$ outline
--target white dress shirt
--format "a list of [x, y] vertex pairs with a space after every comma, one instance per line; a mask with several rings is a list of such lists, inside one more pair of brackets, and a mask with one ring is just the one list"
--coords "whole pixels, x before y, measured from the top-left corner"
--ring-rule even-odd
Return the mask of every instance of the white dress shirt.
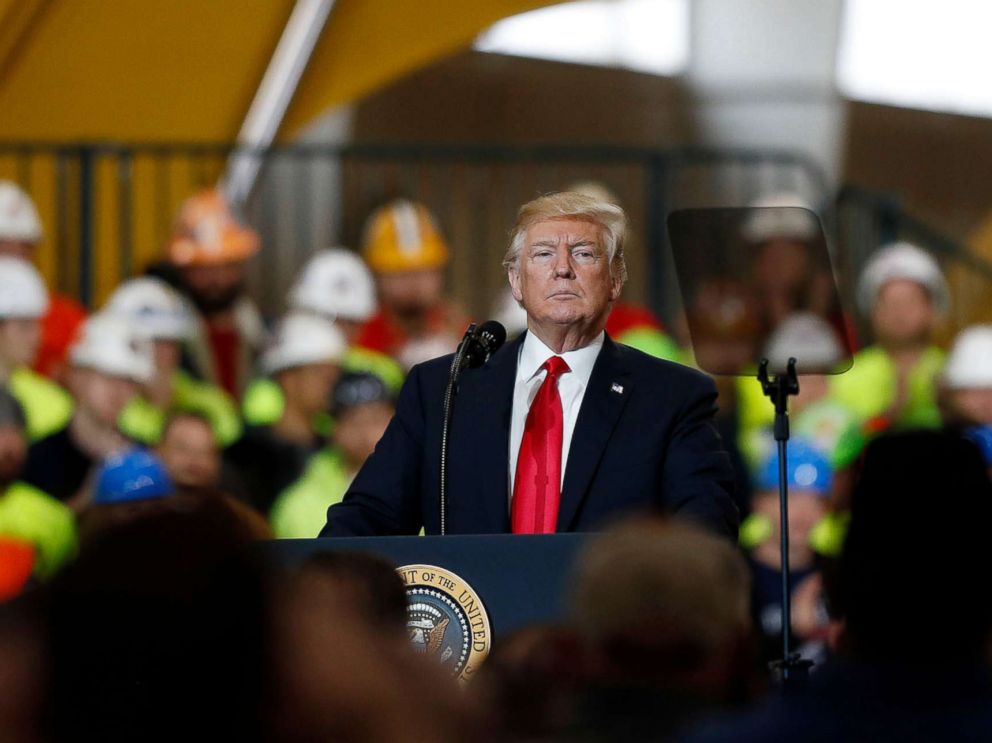
[[509, 445], [509, 499], [512, 500], [517, 462], [528, 413], [531, 405], [547, 373], [541, 366], [552, 356], [559, 355], [564, 359], [570, 370], [559, 377], [558, 389], [563, 411], [563, 432], [561, 474], [563, 485], [570, 445], [584, 394], [596, 360], [604, 344], [605, 332], [601, 333], [588, 345], [580, 349], [558, 354], [551, 350], [533, 332], [528, 332], [519, 352], [513, 398]]

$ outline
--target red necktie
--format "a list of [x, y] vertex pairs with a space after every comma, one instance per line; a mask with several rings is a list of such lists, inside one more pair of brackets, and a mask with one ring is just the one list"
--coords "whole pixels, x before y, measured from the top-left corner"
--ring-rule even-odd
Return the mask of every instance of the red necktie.
[[561, 374], [571, 370], [562, 357], [552, 356], [542, 366], [547, 374], [529, 410], [518, 456], [511, 509], [512, 533], [555, 533], [560, 497], [563, 426], [563, 413], [557, 383]]

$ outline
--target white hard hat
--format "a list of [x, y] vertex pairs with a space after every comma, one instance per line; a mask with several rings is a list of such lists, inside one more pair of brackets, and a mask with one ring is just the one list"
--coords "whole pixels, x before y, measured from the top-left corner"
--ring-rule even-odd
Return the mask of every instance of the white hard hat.
[[992, 388], [992, 325], [976, 325], [963, 330], [957, 336], [942, 374], [942, 381], [945, 386], [952, 389], [985, 388]]
[[894, 280], [908, 280], [916, 282], [927, 289], [936, 308], [942, 312], [947, 310], [949, 303], [949, 291], [943, 274], [937, 263], [931, 255], [915, 245], [904, 241], [899, 241], [880, 248], [869, 260], [862, 272], [858, 283], [857, 297], [859, 308], [866, 315], [870, 314], [880, 291], [885, 284]]
[[289, 294], [288, 302], [291, 309], [316, 313], [334, 319], [339, 318], [358, 321], [368, 320], [376, 311], [377, 307], [374, 281], [368, 268], [358, 255], [344, 248], [333, 248], [317, 252], [304, 268]]
[[778, 192], [761, 197], [750, 204], [752, 211], [746, 220], [742, 229], [745, 239], [755, 243], [759, 243], [774, 239], [798, 240], [803, 241], [812, 239], [819, 232], [819, 224], [809, 203], [796, 193], [790, 192]]
[[768, 340], [765, 349], [765, 356], [769, 361], [770, 370], [780, 372], [786, 370], [789, 357], [797, 358], [797, 372], [802, 373], [826, 373], [835, 369], [845, 357], [844, 349], [833, 327], [819, 315], [809, 312], [799, 312], [790, 316], [778, 325]]
[[0, 256], [0, 318], [38, 318], [46, 314], [49, 304], [48, 293], [43, 279], [35, 267], [23, 259], [7, 256]]
[[119, 286], [109, 298], [104, 309], [111, 313], [125, 315], [131, 320], [137, 332], [147, 338], [166, 340], [184, 340], [190, 337], [192, 330], [192, 315], [185, 301], [177, 291], [160, 279], [149, 277], [143, 277], [127, 281]]
[[347, 349], [346, 341], [340, 330], [324, 319], [304, 314], [292, 314], [285, 317], [279, 324], [269, 346], [262, 355], [260, 362], [261, 371], [268, 376], [284, 370], [305, 365], [321, 363], [338, 363], [342, 360]]
[[37, 243], [41, 241], [43, 234], [41, 223], [37, 211], [33, 202], [26, 192], [13, 182], [4, 180], [0, 182], [0, 239]]
[[125, 316], [103, 312], [92, 316], [86, 321], [78, 338], [70, 350], [70, 361], [75, 366], [92, 369], [111, 376], [126, 377], [140, 383], [149, 383], [154, 377], [154, 359], [150, 341], [139, 333], [130, 319]]

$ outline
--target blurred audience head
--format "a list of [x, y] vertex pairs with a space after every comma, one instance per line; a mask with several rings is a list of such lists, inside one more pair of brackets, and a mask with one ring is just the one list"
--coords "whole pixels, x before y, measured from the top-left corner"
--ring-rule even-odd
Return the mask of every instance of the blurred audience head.
[[168, 250], [170, 260], [180, 271], [185, 285], [200, 311], [208, 316], [229, 310], [245, 291], [247, 261], [259, 251], [259, 239], [256, 233], [237, 219], [222, 193], [215, 189], [200, 191], [185, 201], [180, 210]]
[[221, 453], [213, 428], [205, 418], [191, 413], [176, 413], [167, 420], [163, 428], [161, 438], [155, 450], [176, 486], [184, 488], [213, 488], [218, 485], [221, 469]]
[[162, 462], [152, 453], [143, 449], [135, 448], [108, 457], [102, 464], [97, 472], [92, 501], [96, 505], [110, 505], [157, 499], [171, 495], [174, 491], [174, 486]]
[[363, 239], [363, 255], [370, 268], [375, 274], [381, 303], [392, 313], [401, 318], [412, 318], [422, 316], [442, 300], [444, 276], [443, 271], [449, 260], [449, 249], [430, 211], [422, 204], [404, 199], [396, 199], [375, 210], [366, 221]]
[[340, 366], [347, 349], [345, 338], [336, 327], [313, 315], [292, 314], [283, 318], [276, 330], [270, 344], [259, 361], [262, 372], [276, 379], [283, 391], [286, 412], [311, 419], [316, 415], [326, 411], [327, 401], [340, 372]]
[[592, 660], [584, 637], [574, 627], [542, 624], [526, 627], [503, 636], [494, 646], [470, 688], [470, 693], [480, 698], [490, 715], [489, 726], [500, 740], [567, 740], [566, 732], [575, 730], [589, 682], [593, 677]]
[[154, 375], [153, 349], [147, 339], [142, 337], [130, 320], [119, 316], [102, 313], [90, 317], [83, 326], [80, 336], [70, 350], [71, 369], [68, 386], [76, 401], [76, 412], [105, 428], [115, 428], [122, 411], [129, 401], [139, 392], [141, 385], [150, 383]]
[[0, 378], [5, 377], [16, 368], [30, 366], [34, 361], [41, 343], [41, 319], [49, 307], [49, 296], [43, 279], [33, 265], [21, 259], [0, 254]]
[[261, 572], [256, 565], [245, 530], [219, 500], [188, 500], [180, 507], [171, 497], [148, 501], [162, 506], [115, 525], [107, 525], [96, 538], [83, 542], [79, 556], [51, 584], [48, 591], [48, 650], [50, 658], [51, 697], [47, 715], [50, 737], [61, 740], [179, 739], [195, 729], [197, 737], [259, 739], [266, 668], [265, 597]]
[[34, 249], [43, 239], [43, 230], [37, 210], [30, 196], [14, 182], [0, 179], [0, 256], [7, 256], [28, 260], [33, 257]]
[[948, 310], [949, 291], [941, 269], [931, 255], [920, 248], [907, 242], [897, 242], [882, 247], [869, 259], [860, 276], [857, 292], [858, 305], [864, 315], [870, 318], [876, 342], [884, 347], [896, 349], [920, 346], [929, 342], [939, 316]]
[[394, 410], [392, 398], [384, 382], [376, 375], [365, 372], [350, 372], [343, 375], [335, 385], [332, 396], [331, 413], [335, 422], [332, 438], [333, 444], [341, 453], [349, 469], [356, 471], [372, 453], [392, 417]]
[[347, 249], [341, 247], [318, 251], [305, 266], [288, 294], [288, 304], [291, 312], [313, 314], [335, 324], [345, 336], [348, 345], [354, 344], [364, 323], [376, 313], [377, 305], [375, 284], [369, 269], [358, 255]]
[[983, 425], [973, 426], [964, 431], [965, 438], [973, 443], [980, 451], [989, 470], [990, 477], [992, 477], [992, 424], [981, 424]]
[[977, 325], [962, 330], [956, 338], [941, 377], [942, 399], [945, 416], [950, 423], [969, 425], [992, 424], [992, 325]]
[[992, 598], [983, 586], [992, 568], [992, 551], [987, 532], [992, 519], [992, 487], [983, 457], [975, 445], [954, 434], [930, 431], [883, 435], [868, 445], [853, 493], [851, 521], [839, 565], [836, 584], [830, 589], [832, 610], [844, 623], [842, 646], [859, 660], [914, 665], [977, 663], [983, 659], [992, 623]]
[[105, 312], [126, 317], [132, 324], [138, 334], [152, 342], [156, 375], [170, 379], [172, 374], [179, 366], [182, 344], [193, 334], [193, 319], [187, 304], [178, 292], [163, 281], [152, 277], [142, 277], [123, 282], [109, 298], [104, 308]]
[[80, 540], [84, 547], [110, 530], [117, 528], [153, 513], [171, 509], [174, 504], [162, 502], [171, 500], [175, 495], [175, 487], [161, 461], [150, 452], [139, 448], [133, 448], [108, 456], [95, 472], [90, 500], [78, 517]]
[[27, 456], [26, 418], [22, 407], [17, 399], [4, 387], [0, 386], [0, 494], [10, 484], [18, 478], [24, 466]]
[[[793, 437], [788, 443], [787, 459], [788, 513], [790, 540], [790, 566], [794, 568], [809, 567], [815, 558], [810, 545], [810, 536], [815, 525], [825, 516], [832, 491], [833, 471], [829, 458], [811, 442], [799, 437]], [[755, 493], [752, 502], [753, 513], [763, 516], [770, 527], [767, 543], [770, 555], [779, 561], [778, 545], [780, 532], [779, 459], [777, 447], [762, 462], [754, 478]]]
[[686, 310], [686, 318], [696, 359], [702, 368], [712, 373], [722, 373], [733, 374], [752, 365], [755, 358], [757, 341], [762, 331], [759, 315], [760, 303], [756, 300], [752, 287], [736, 278], [715, 275], [700, 282], [691, 305]]
[[309, 556], [296, 571], [294, 577], [296, 588], [319, 605], [334, 615], [351, 614], [359, 621], [388, 637], [405, 642], [407, 637], [407, 601], [405, 587], [394, 566], [384, 558], [370, 553], [328, 551], [315, 553]]
[[750, 581], [746, 564], [734, 545], [691, 524], [654, 518], [645, 518], [620, 524], [595, 539], [578, 563], [572, 611], [577, 628], [590, 640], [599, 657], [605, 679], [622, 684], [643, 684], [711, 697], [725, 697], [740, 680], [746, 643], [752, 629], [749, 610]]
[[275, 635], [270, 655], [273, 659], [273, 694], [270, 704], [272, 728], [278, 740], [301, 741], [328, 740], [359, 743], [468, 740], [482, 736], [466, 698], [436, 660], [416, 653], [408, 639], [406, 624], [406, 596], [404, 587], [393, 566], [377, 556], [341, 552], [314, 553], [282, 583], [275, 611]]
[[752, 209], [742, 227], [744, 238], [757, 248], [752, 269], [754, 279], [758, 286], [767, 289], [786, 290], [800, 297], [806, 292], [814, 269], [810, 245], [820, 232], [820, 226], [809, 202], [797, 193], [789, 192], [780, 192], [766, 195], [749, 204]]

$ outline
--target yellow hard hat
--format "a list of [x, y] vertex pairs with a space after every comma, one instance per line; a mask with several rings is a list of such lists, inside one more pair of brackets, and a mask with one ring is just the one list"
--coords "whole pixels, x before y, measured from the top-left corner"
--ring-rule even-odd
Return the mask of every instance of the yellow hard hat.
[[200, 192], [187, 199], [181, 207], [169, 248], [169, 257], [173, 263], [180, 266], [213, 265], [243, 261], [254, 255], [259, 250], [259, 239], [257, 233], [237, 220], [232, 213], [222, 193], [214, 188]]
[[421, 204], [399, 198], [376, 210], [370, 217], [366, 225], [363, 246], [364, 257], [372, 270], [379, 273], [393, 273], [441, 267], [448, 262], [448, 248], [427, 208]]

